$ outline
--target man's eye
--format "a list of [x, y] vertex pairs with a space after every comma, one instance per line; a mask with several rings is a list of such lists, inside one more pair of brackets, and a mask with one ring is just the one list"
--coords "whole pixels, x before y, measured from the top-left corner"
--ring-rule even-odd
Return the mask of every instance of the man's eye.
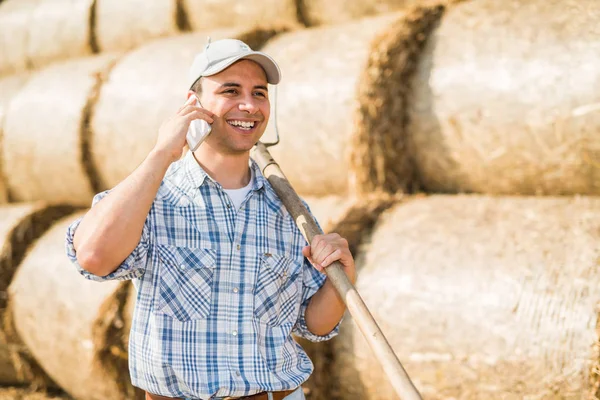
[[257, 96], [266, 97], [266, 94], [262, 92], [255, 92], [256, 97]]
[[234, 89], [230, 89], [228, 90], [227, 90], [223, 93], [234, 94], [238, 92]]

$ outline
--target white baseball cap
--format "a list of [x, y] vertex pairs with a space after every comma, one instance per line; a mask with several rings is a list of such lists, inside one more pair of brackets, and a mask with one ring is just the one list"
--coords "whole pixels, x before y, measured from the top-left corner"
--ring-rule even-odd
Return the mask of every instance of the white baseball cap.
[[268, 83], [275, 85], [279, 83], [281, 78], [280, 70], [276, 62], [271, 57], [264, 53], [252, 50], [247, 44], [239, 40], [233, 39], [223, 39], [211, 43], [210, 38], [208, 38], [208, 42], [203, 52], [199, 53], [195, 58], [190, 69], [189, 78], [189, 87], [191, 88], [198, 79], [204, 76], [210, 76], [219, 73], [237, 61], [244, 59], [248, 59], [257, 63], [262, 67], [266, 74]]

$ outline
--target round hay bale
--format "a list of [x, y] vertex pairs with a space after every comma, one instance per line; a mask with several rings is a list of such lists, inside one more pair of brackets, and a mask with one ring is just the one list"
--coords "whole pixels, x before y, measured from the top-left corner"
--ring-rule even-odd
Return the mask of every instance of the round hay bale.
[[439, 3], [439, 1], [433, 0], [378, 0], [372, 1], [350, 0], [301, 0], [301, 13], [305, 22], [309, 26], [335, 24], [348, 22], [351, 20], [363, 18], [379, 14], [394, 12], [413, 5], [422, 5], [434, 3]]
[[84, 205], [90, 204], [93, 194], [99, 191], [96, 176], [90, 161], [88, 124], [103, 76], [110, 68], [115, 59], [115, 55], [103, 55], [56, 64], [36, 73], [12, 100], [6, 116], [3, 148], [4, 168], [11, 195], [17, 201], [44, 200], [48, 202]]
[[138, 46], [145, 42], [159, 37], [175, 35], [178, 31], [176, 0], [155, 0], [151, 2], [140, 0], [131, 0], [127, 1], [117, 0], [96, 0], [96, 18], [95, 33], [98, 46], [101, 51], [127, 50]]
[[[387, 64], [369, 65], [370, 58], [385, 59], [407, 40], [412, 39], [415, 29], [405, 27], [430, 22], [431, 18], [427, 12], [392, 14], [365, 19], [347, 24], [304, 30], [281, 35], [269, 42], [263, 50], [274, 57], [281, 66], [283, 77], [277, 96], [278, 106], [277, 110], [281, 137], [280, 144], [272, 148], [271, 152], [295, 188], [301, 193], [319, 196], [335, 193], [341, 195], [350, 192], [348, 153], [354, 144], [350, 140], [361, 129], [367, 136], [390, 138], [387, 142], [393, 141], [398, 123], [398, 110], [404, 104], [397, 94], [403, 84], [398, 75], [393, 75], [397, 60], [392, 60]], [[408, 174], [403, 163], [398, 161], [395, 142], [385, 154], [371, 157], [377, 166], [383, 166], [386, 171], [396, 171], [402, 180]], [[357, 121], [356, 109], [361, 107], [363, 92], [375, 93], [364, 106], [373, 112], [368, 117]], [[379, 120], [378, 129], [370, 130], [363, 127], [372, 120]], [[366, 169], [365, 176], [373, 177], [361, 159], [353, 169]], [[380, 87], [374, 87], [381, 75], [386, 83]], [[383, 34], [390, 38], [382, 43], [378, 38]]]
[[91, 54], [93, 49], [91, 45], [92, 11], [94, 0], [39, 0], [32, 11], [31, 18], [27, 26], [28, 32], [28, 52], [29, 66], [37, 69], [54, 61]]
[[[396, 206], [382, 215], [357, 261], [360, 268], [357, 287], [410, 376], [425, 398], [496, 399], [549, 398], [574, 399], [585, 398], [589, 391], [588, 374], [599, 354], [591, 349], [598, 341], [597, 324], [600, 246], [600, 198], [500, 198], [469, 196], [433, 196]], [[390, 399], [396, 396], [383, 371], [349, 316], [335, 342], [335, 359], [329, 373], [339, 392], [333, 399]]]
[[81, 214], [60, 220], [33, 246], [16, 273], [9, 289], [10, 300], [9, 305], [13, 316], [15, 329], [45, 371], [68, 393], [75, 398], [90, 399], [124, 399], [128, 397], [121, 387], [129, 380], [128, 374], [121, 376], [122, 382], [115, 381], [102, 363], [101, 353], [108, 350], [100, 346], [108, 346], [115, 341], [109, 337], [115, 332], [114, 328], [124, 324], [118, 319], [127, 295], [126, 284], [117, 281], [98, 283], [84, 279], [64, 255], [64, 236], [68, 225]]
[[600, 63], [600, 4], [595, 0], [546, 1], [542, 0], [479, 0], [465, 2], [449, 10], [425, 48], [413, 80], [409, 105], [408, 150], [398, 157], [413, 158], [422, 187], [428, 191], [558, 195], [573, 194], [600, 194], [600, 81], [596, 66]]
[[298, 26], [296, 0], [254, 0], [248, 1], [226, 0], [182, 0], [184, 9], [187, 15], [191, 27], [194, 31], [223, 28], [234, 28], [261, 26], [276, 26], [280, 25], [287, 26]]
[[[0, 79], [0, 154], [2, 154], [3, 140], [3, 128], [5, 116], [9, 104], [12, 98], [25, 83], [28, 78], [27, 74], [18, 74], [5, 77]], [[3, 159], [0, 159], [0, 204], [8, 202], [8, 193], [6, 183], [6, 178], [3, 171]]]
[[17, 268], [31, 244], [46, 231], [54, 221], [73, 211], [71, 207], [49, 207], [39, 203], [26, 203], [0, 206], [0, 385], [13, 385], [33, 383], [38, 386], [50, 386], [54, 385], [33, 360], [26, 348], [10, 330], [6, 323], [7, 315], [6, 311], [9, 285]]
[[141, 47], [122, 58], [112, 70], [107, 81], [102, 87], [92, 120], [92, 156], [105, 188], [113, 187], [130, 174], [143, 161], [155, 144], [159, 127], [164, 121], [175, 113], [185, 100], [188, 88], [187, 81], [188, 71], [195, 55], [204, 49], [208, 35], [214, 40], [227, 37], [241, 38], [253, 48], [258, 48], [261, 43], [273, 35], [275, 31], [233, 30], [229, 29], [202, 33], [187, 34], [176, 37], [162, 39]]
[[40, 0], [6, 0], [0, 8], [0, 76], [10, 74], [29, 68], [28, 57], [29, 29], [31, 24], [33, 11]]

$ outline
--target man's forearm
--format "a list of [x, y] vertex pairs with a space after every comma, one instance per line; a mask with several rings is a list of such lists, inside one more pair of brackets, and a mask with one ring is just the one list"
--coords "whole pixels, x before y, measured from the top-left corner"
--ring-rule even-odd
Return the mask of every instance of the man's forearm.
[[316, 335], [322, 336], [327, 334], [332, 331], [341, 319], [345, 311], [346, 307], [332, 283], [328, 278], [321, 288], [313, 295], [309, 304], [305, 312], [305, 320], [309, 331]]
[[85, 269], [94, 274], [104, 276], [114, 271], [129, 254], [134, 250], [140, 239], [145, 221], [156, 194], [166, 171], [171, 162], [170, 156], [156, 152], [152, 152], [135, 171], [118, 185], [86, 214], [76, 231], [73, 242], [79, 264]]

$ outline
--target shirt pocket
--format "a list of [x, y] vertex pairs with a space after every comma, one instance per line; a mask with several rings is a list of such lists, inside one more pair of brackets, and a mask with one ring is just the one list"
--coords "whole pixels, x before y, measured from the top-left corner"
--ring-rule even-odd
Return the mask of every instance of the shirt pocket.
[[204, 319], [210, 314], [214, 270], [216, 263], [216, 252], [210, 249], [178, 247], [165, 245], [157, 245], [158, 252], [161, 262], [161, 267], [159, 271], [159, 293], [157, 303], [157, 311], [182, 322]]
[[301, 275], [294, 259], [284, 256], [268, 253], [259, 255], [260, 266], [258, 269], [254, 297], [255, 302], [254, 307], [255, 318], [262, 322], [272, 326], [278, 326], [286, 322], [295, 322], [299, 310], [301, 299], [300, 297]]

